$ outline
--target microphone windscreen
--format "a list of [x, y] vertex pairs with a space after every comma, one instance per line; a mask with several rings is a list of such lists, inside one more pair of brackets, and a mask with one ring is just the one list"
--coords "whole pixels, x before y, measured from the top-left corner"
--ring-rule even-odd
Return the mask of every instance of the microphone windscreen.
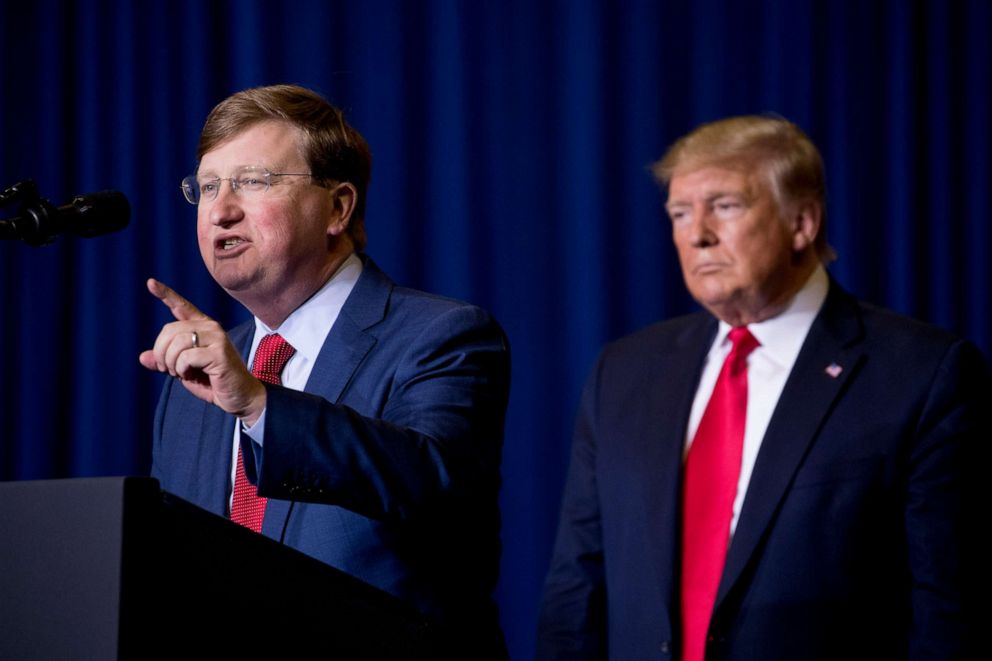
[[120, 230], [128, 226], [130, 215], [130, 205], [126, 195], [117, 191], [103, 191], [76, 196], [69, 205], [58, 210], [67, 212], [73, 218], [65, 223], [64, 231], [81, 237], [88, 238]]

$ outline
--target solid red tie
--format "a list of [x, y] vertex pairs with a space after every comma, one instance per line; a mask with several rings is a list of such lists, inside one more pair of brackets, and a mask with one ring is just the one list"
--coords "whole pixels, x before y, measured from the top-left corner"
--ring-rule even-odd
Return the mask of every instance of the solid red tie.
[[[237, 452], [237, 463], [231, 510], [231, 520], [256, 532], [261, 532], [267, 499], [257, 495], [257, 488], [247, 480], [243, 462], [243, 454], [239, 448]], [[271, 334], [264, 337], [257, 348], [251, 372], [258, 380], [281, 386], [281, 372], [285, 365], [294, 354], [296, 350], [277, 334]]]
[[682, 574], [681, 597], [682, 631], [682, 661], [701, 661], [705, 658], [706, 638], [728, 546], [732, 513], [740, 472], [747, 405], [747, 357], [759, 344], [745, 326], [731, 329], [729, 336], [733, 346], [723, 365], [689, 450], [684, 470], [682, 514]]

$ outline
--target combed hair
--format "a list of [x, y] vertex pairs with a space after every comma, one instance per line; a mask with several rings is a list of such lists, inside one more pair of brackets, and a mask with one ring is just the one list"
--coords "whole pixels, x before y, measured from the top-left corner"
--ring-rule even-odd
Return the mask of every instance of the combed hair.
[[347, 123], [342, 112], [313, 91], [296, 85], [274, 85], [243, 90], [225, 99], [210, 112], [201, 133], [197, 149], [197, 159], [254, 125], [267, 120], [281, 120], [299, 128], [304, 136], [303, 151], [314, 179], [317, 183], [348, 182], [355, 186], [357, 193], [356, 206], [346, 230], [357, 250], [363, 250], [367, 243], [364, 221], [366, 198], [371, 172], [371, 153], [367, 143], [360, 133]]

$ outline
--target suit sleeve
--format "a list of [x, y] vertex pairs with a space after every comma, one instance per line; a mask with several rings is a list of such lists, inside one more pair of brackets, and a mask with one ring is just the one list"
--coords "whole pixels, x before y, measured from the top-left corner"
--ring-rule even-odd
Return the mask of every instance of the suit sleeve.
[[545, 584], [539, 619], [537, 659], [591, 659], [606, 658], [606, 592], [600, 505], [596, 475], [597, 432], [596, 425], [596, 396], [598, 380], [594, 374], [584, 389], [575, 428], [570, 462], [564, 494], [559, 526], [549, 571]]
[[471, 306], [458, 306], [441, 313], [407, 344], [392, 372], [381, 377], [390, 381], [386, 401], [375, 418], [363, 415], [348, 406], [332, 403], [314, 394], [268, 385], [264, 448], [253, 445], [260, 496], [337, 505], [376, 520], [406, 520], [455, 506], [463, 507], [478, 494], [491, 494], [498, 483], [502, 435], [509, 383], [509, 349], [501, 329], [484, 311]]
[[911, 583], [912, 623], [909, 658], [968, 658], [977, 650], [976, 629], [986, 624], [979, 621], [977, 610], [987, 597], [988, 561], [979, 556], [989, 508], [988, 489], [980, 486], [989, 479], [980, 474], [989, 467], [989, 425], [983, 420], [992, 408], [992, 379], [981, 354], [970, 344], [959, 342], [952, 346], [942, 361], [919, 419], [916, 442], [912, 451], [904, 512]]

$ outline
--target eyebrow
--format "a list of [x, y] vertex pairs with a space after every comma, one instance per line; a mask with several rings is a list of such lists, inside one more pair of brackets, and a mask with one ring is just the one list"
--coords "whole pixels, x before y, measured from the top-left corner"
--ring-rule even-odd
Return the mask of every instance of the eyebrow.
[[219, 178], [220, 176], [217, 171], [211, 168], [204, 169], [198, 168], [195, 174], [198, 178], [202, 177], [209, 178]]
[[743, 201], [747, 201], [751, 199], [750, 191], [744, 190], [745, 191], [729, 192], [716, 192], [706, 197], [706, 202], [712, 202], [720, 198], [725, 197], [739, 198]]
[[[264, 169], [273, 172], [277, 172], [282, 169], [274, 169], [268, 165], [254, 164], [240, 164], [231, 169], [231, 173], [235, 174], [249, 168]], [[198, 169], [196, 173], [198, 177], [202, 175], [213, 178], [221, 178], [213, 168], [208, 168], [206, 169]]]
[[[745, 190], [741, 191], [734, 191], [718, 190], [708, 193], [704, 198], [705, 202], [710, 203], [719, 198], [724, 197], [739, 197], [745, 200], [750, 199], [749, 191]], [[677, 199], [673, 201], [671, 200], [666, 202], [665, 207], [692, 205], [692, 202], [688, 200], [681, 200]]]

